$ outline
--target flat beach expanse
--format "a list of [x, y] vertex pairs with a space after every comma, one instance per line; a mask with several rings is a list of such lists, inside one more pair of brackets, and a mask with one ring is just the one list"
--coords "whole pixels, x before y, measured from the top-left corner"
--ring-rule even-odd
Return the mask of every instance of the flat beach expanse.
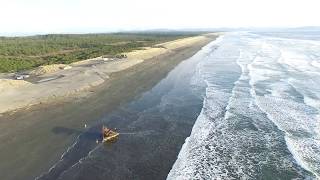
[[[193, 55], [211, 41], [217, 36], [212, 34], [179, 40], [162, 44], [157, 47], [147, 48], [138, 52], [128, 53], [128, 58], [117, 61], [109, 61], [99, 58], [71, 64], [71, 68], [41, 74], [32, 82], [1, 81], [9, 85], [7, 89], [0, 89], [0, 132], [0, 160], [0, 171], [3, 179], [33, 179], [49, 171], [49, 176], [43, 176], [44, 179], [55, 179], [60, 176], [64, 169], [69, 167], [72, 160], [59, 165], [62, 169], [50, 172], [49, 169], [59, 161], [62, 155], [76, 140], [79, 135], [84, 134], [89, 131], [83, 127], [85, 123], [88, 127], [97, 127], [102, 118], [141, 96], [152, 88], [170, 72], [177, 64]], [[171, 160], [164, 170], [162, 176], [167, 173], [175, 160], [170, 154]], [[187, 136], [191, 132], [192, 122], [183, 134]], [[98, 134], [93, 133], [89, 142], [94, 143]], [[181, 136], [179, 142], [181, 146], [186, 137]], [[173, 152], [174, 157], [178, 154], [179, 148]], [[94, 128], [90, 131], [96, 132]], [[79, 156], [84, 153], [80, 151]], [[88, 147], [93, 147], [91, 143]]]

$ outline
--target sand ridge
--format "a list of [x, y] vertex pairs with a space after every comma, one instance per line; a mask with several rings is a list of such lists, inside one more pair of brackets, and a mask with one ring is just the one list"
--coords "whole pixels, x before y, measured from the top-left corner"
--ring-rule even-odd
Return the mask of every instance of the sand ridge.
[[50, 65], [47, 65], [41, 66], [30, 72], [31, 75], [41, 75], [51, 73], [64, 69], [70, 69], [71, 67], [71, 66], [64, 64], [54, 64]]

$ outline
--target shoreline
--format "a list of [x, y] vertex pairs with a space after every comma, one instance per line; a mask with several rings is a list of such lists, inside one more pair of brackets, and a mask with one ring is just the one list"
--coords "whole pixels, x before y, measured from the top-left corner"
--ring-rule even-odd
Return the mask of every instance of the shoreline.
[[[194, 55], [175, 66], [169, 73], [154, 86], [150, 89], [131, 101], [122, 105], [106, 115], [86, 132], [81, 135], [61, 160], [48, 172], [38, 179], [61, 179], [111, 179], [165, 179], [169, 172], [177, 156], [182, 145], [190, 134], [193, 124], [203, 105], [203, 93], [206, 85], [201, 83], [194, 86], [190, 86], [197, 74], [196, 66], [207, 56], [206, 52], [209, 51], [207, 45]], [[112, 144], [97, 144], [93, 142], [95, 136], [103, 124], [119, 129], [120, 136], [116, 143]]]
[[[151, 58], [135, 66], [130, 67], [122, 71], [112, 73], [108, 79], [103, 83], [94, 88], [94, 90], [88, 91], [89, 96], [68, 99], [60, 98], [55, 98], [54, 102], [40, 104], [32, 106], [28, 109], [24, 108], [17, 111], [18, 112], [4, 113], [0, 118], [0, 129], [3, 133], [0, 137], [2, 143], [0, 146], [0, 157], [6, 164], [0, 164], [0, 168], [1, 172], [7, 172], [2, 176], [6, 179], [32, 179], [47, 171], [51, 167], [58, 161], [63, 153], [74, 141], [76, 137], [84, 131], [83, 126], [86, 123], [89, 127], [100, 119], [103, 115], [128, 102], [134, 99], [142, 93], [148, 90], [167, 75], [177, 64], [191, 56], [216, 37], [212, 36], [203, 41]], [[25, 152], [30, 152], [26, 158]], [[24, 165], [20, 164], [24, 161]]]
[[159, 44], [152, 47], [146, 47], [142, 50], [138, 50], [126, 53], [127, 57], [128, 58], [112, 60], [101, 57], [76, 62], [69, 65], [61, 65], [57, 64], [40, 67], [30, 72], [36, 75], [30, 81], [20, 80], [16, 80], [0, 78], [0, 84], [3, 88], [0, 88], [0, 114], [13, 112], [19, 109], [28, 108], [31, 106], [44, 103], [49, 103], [58, 99], [70, 98], [79, 96], [83, 97], [87, 95], [98, 86], [106, 82], [110, 77], [114, 73], [123, 71], [129, 68], [140, 64], [149, 59], [169, 53], [208, 40], [212, 34], [198, 36], [180, 39]]

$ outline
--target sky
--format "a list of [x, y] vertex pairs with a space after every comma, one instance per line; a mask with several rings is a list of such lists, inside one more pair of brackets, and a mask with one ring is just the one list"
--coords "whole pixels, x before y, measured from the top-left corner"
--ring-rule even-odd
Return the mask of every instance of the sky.
[[0, 0], [0, 34], [29, 33], [62, 33], [101, 32], [131, 30], [160, 29], [205, 28], [214, 28], [229, 27], [233, 28], [242, 27], [288, 27], [311, 26], [320, 26], [320, 0]]

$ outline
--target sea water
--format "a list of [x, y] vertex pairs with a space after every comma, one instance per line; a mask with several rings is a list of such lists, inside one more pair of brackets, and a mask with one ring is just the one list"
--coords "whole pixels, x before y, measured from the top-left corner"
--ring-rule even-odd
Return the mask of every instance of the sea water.
[[227, 33], [213, 45], [219, 47], [196, 66], [197, 71], [193, 82], [205, 82], [207, 86], [202, 110], [193, 127], [191, 135], [186, 140], [167, 178], [172, 179], [316, 179], [320, 177], [320, 41], [316, 37], [312, 40], [312, 35], [301, 33], [262, 33], [235, 32]]

